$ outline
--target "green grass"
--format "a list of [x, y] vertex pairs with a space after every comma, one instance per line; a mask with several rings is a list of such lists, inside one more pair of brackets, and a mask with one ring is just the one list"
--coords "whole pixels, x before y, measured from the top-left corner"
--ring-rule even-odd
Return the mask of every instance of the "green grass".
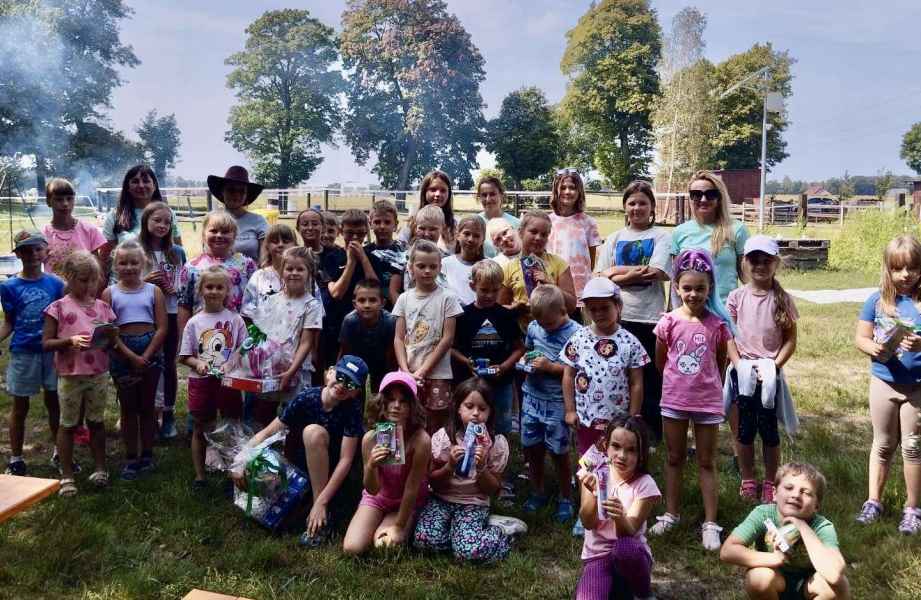
[[[274, 536], [249, 521], [225, 499], [217, 478], [206, 495], [194, 495], [190, 487], [192, 472], [189, 451], [181, 441], [157, 448], [158, 470], [133, 484], [115, 480], [109, 489], [99, 492], [90, 489], [83, 474], [78, 477], [81, 493], [74, 499], [52, 498], [0, 525], [0, 598], [178, 599], [194, 587], [257, 599], [332, 598], [454, 598], [477, 599], [519, 598], [556, 599], [570, 597], [578, 577], [581, 542], [570, 537], [569, 529], [552, 524], [549, 513], [526, 518], [531, 529], [500, 566], [476, 566], [405, 550], [356, 559], [346, 558], [336, 546], [308, 552], [296, 547], [297, 531]], [[871, 427], [867, 415], [867, 362], [852, 346], [857, 304], [814, 305], [800, 300], [799, 347], [787, 370], [804, 427], [795, 444], [784, 441], [782, 458], [813, 462], [828, 476], [830, 490], [821, 511], [837, 525], [855, 598], [889, 598], [905, 600], [921, 597], [921, 539], [907, 539], [897, 534], [897, 510], [906, 496], [898, 457], [884, 499], [890, 511], [880, 524], [857, 528], [852, 519], [865, 495]], [[686, 471], [682, 526], [666, 539], [651, 539], [655, 559], [654, 592], [662, 599], [741, 598], [741, 573], [700, 548], [697, 529], [703, 516], [692, 461]], [[748, 512], [737, 496], [738, 479], [731, 470], [728, 430], [721, 435], [720, 522], [729, 532]], [[25, 454], [35, 476], [56, 477], [47, 461], [51, 451], [42, 403], [35, 399], [29, 417]], [[864, 275], [843, 272], [784, 273], [785, 286], [818, 287], [873, 285]], [[109, 469], [117, 473], [121, 445], [113, 431], [117, 410], [113, 397], [107, 414]], [[653, 475], [664, 488], [663, 451], [653, 456]], [[0, 425], [0, 453], [9, 454], [8, 430]], [[185, 390], [180, 390], [179, 421], [184, 422]], [[91, 464], [85, 447], [76, 453], [85, 468]], [[9, 412], [9, 398], [0, 396], [0, 413]], [[522, 516], [518, 509], [502, 509], [502, 513]], [[527, 491], [519, 488], [519, 502]]]

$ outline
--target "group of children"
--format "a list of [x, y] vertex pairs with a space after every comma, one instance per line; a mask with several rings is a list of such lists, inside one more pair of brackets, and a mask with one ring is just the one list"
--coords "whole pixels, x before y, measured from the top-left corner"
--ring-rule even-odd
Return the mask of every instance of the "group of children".
[[[650, 447], [664, 440], [666, 510], [648, 532], [663, 536], [680, 523], [682, 478], [691, 426], [704, 510], [701, 543], [728, 562], [747, 567], [746, 587], [751, 597], [847, 597], [847, 582], [833, 524], [817, 514], [825, 489], [825, 478], [808, 464], [780, 464], [778, 420], [792, 433], [797, 423], [782, 368], [795, 351], [798, 312], [775, 276], [780, 261], [777, 243], [763, 235], [749, 238], [742, 255], [748, 282], [731, 293], [725, 306], [717, 295], [714, 263], [708, 250], [690, 249], [670, 258], [659, 245], [668, 241], [654, 225], [655, 199], [648, 185], [631, 184], [624, 196], [627, 225], [602, 246], [577, 173], [563, 169], [553, 181], [553, 214], [527, 211], [515, 227], [501, 210], [502, 182], [487, 178], [478, 187], [485, 213], [454, 220], [450, 178], [436, 170], [422, 181], [420, 209], [400, 234], [396, 209], [388, 200], [375, 203], [369, 215], [352, 209], [340, 216], [310, 208], [297, 216], [296, 229], [274, 224], [262, 238], [259, 263], [234, 250], [237, 223], [227, 211], [209, 213], [202, 224], [202, 254], [188, 262], [171, 237], [173, 215], [164, 203], [150, 203], [140, 216], [140, 235], [116, 245], [111, 256], [113, 283], [101, 290], [105, 271], [91, 248], [69, 250], [58, 270], [67, 284], [41, 270], [53, 240], [34, 232], [20, 232], [14, 243], [24, 271], [0, 286], [5, 316], [1, 339], [13, 334], [6, 386], [14, 397], [10, 472], [23, 475], [22, 428], [30, 396], [43, 390], [62, 475], [61, 495], [76, 494], [73, 431], [83, 419], [89, 428], [95, 464], [90, 483], [107, 485], [103, 421], [108, 376], [116, 387], [125, 457], [121, 478], [131, 480], [154, 468], [157, 380], [175, 381], [176, 360], [188, 366], [188, 409], [193, 421], [194, 486], [207, 487], [204, 436], [217, 418], [246, 419], [258, 426], [252, 446], [287, 428], [286, 456], [309, 475], [312, 499], [301, 544], [312, 547], [328, 541], [335, 524], [350, 520], [342, 546], [349, 555], [402, 542], [472, 560], [504, 559], [525, 523], [490, 513], [490, 497], [513, 498], [510, 434], [519, 433], [530, 487], [523, 511], [531, 514], [551, 504], [543, 468], [548, 451], [558, 476], [553, 518], [585, 536], [577, 598], [606, 598], [617, 577], [639, 598], [650, 597], [651, 558], [645, 525], [662, 494], [648, 470]], [[906, 241], [887, 250], [883, 294], [861, 320], [857, 345], [877, 359], [883, 348], [873, 337], [872, 324], [919, 299], [921, 245]], [[220, 384], [253, 323], [290, 358], [278, 392], [247, 397]], [[884, 374], [874, 361], [873, 423], [917, 406], [916, 357], [921, 337], [911, 332]], [[760, 505], [721, 544], [716, 459], [719, 424], [729, 415], [741, 474], [740, 497]], [[861, 514], [865, 523], [879, 518], [881, 490], [896, 441], [881, 436], [870, 497]], [[906, 515], [917, 519], [917, 431], [902, 423], [906, 478], [912, 482]], [[360, 450], [364, 491], [355, 513], [343, 509], [344, 484]], [[381, 446], [375, 427], [365, 430], [366, 413], [372, 422], [392, 422], [402, 431], [401, 448]], [[56, 179], [48, 187], [48, 202], [56, 212], [74, 191]], [[754, 437], [762, 438], [764, 475], [759, 484], [754, 473]], [[670, 279], [680, 305], [666, 310], [663, 281]], [[574, 474], [569, 440], [573, 435], [580, 460]], [[368, 378], [375, 395], [365, 408], [364, 393]], [[622, 260], [630, 252], [646, 257], [639, 262]]]

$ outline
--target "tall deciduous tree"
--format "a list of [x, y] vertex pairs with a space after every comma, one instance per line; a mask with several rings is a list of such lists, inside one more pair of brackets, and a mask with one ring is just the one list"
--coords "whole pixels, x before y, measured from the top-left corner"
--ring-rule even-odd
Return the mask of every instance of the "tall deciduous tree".
[[225, 139], [253, 161], [255, 178], [269, 185], [285, 188], [306, 180], [321, 162], [320, 144], [332, 143], [341, 115], [338, 97], [343, 85], [341, 73], [333, 68], [337, 55], [333, 30], [310, 16], [309, 11], [286, 9], [267, 12], [247, 27], [245, 49], [228, 57], [226, 64], [235, 67], [228, 77], [227, 84], [236, 94], [238, 102], [231, 110]]
[[655, 12], [646, 0], [603, 0], [592, 6], [567, 35], [568, 43], [561, 64], [562, 71], [569, 79], [564, 102], [566, 111], [577, 122], [587, 127], [598, 141], [594, 154], [594, 164], [612, 185], [619, 186], [647, 172], [653, 140], [650, 114], [660, 93], [659, 78], [656, 68], [661, 52], [660, 31]]
[[535, 87], [528, 87], [511, 93], [504, 98], [498, 117], [489, 122], [486, 149], [496, 154], [496, 163], [510, 178], [515, 189], [520, 189], [521, 180], [537, 177], [548, 172], [557, 162], [560, 155], [560, 139], [556, 129], [552, 111], [543, 92]]
[[912, 170], [913, 170], [921, 177], [921, 121], [913, 125], [903, 137], [902, 142], [900, 156]]
[[142, 143], [145, 156], [152, 167], [159, 181], [165, 181], [167, 170], [174, 168], [180, 145], [180, 132], [174, 113], [161, 117], [155, 109], [147, 113], [136, 131]]
[[343, 16], [340, 49], [344, 66], [350, 73], [348, 85], [348, 108], [345, 124], [345, 137], [357, 162], [364, 165], [374, 153], [377, 163], [372, 169], [385, 187], [405, 189], [432, 168], [440, 167], [453, 177], [460, 188], [472, 184], [470, 171], [477, 167], [476, 154], [484, 135], [485, 123], [479, 87], [485, 76], [483, 58], [456, 16], [449, 14], [443, 0], [349, 0]]

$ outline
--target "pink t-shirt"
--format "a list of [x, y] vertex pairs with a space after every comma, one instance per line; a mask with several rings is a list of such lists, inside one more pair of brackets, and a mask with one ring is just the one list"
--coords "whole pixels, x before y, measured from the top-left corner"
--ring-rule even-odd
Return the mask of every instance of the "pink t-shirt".
[[592, 266], [589, 248], [602, 245], [603, 241], [599, 233], [596, 221], [584, 213], [579, 213], [569, 216], [561, 216], [554, 213], [549, 214], [552, 226], [548, 241], [547, 252], [560, 256], [569, 266], [574, 283], [576, 297], [578, 298], [587, 282], [592, 276]]
[[44, 264], [44, 270], [58, 275], [63, 275], [63, 265], [65, 261], [74, 250], [84, 250], [90, 252], [94, 252], [105, 244], [106, 240], [99, 229], [94, 225], [77, 219], [74, 229], [68, 230], [61, 230], [54, 228], [50, 222], [42, 227], [42, 232], [48, 242], [48, 250]]
[[[650, 475], [644, 474], [628, 482], [612, 483], [613, 488], [610, 493], [610, 497], [616, 497], [623, 505], [625, 511], [629, 511], [633, 502], [639, 499], [660, 497], [661, 493], [654, 480]], [[613, 520], [609, 519], [600, 522], [596, 530], [586, 529], [581, 558], [585, 560], [600, 556], [610, 552], [617, 537]], [[651, 553], [645, 537], [646, 526], [645, 521], [632, 537], [633, 537], [643, 544], [651, 558]]]
[[664, 315], [655, 327], [654, 332], [657, 337], [667, 348], [667, 360], [663, 375], [661, 406], [680, 411], [693, 411], [723, 415], [722, 386], [717, 358], [717, 347], [733, 338], [729, 329], [721, 319], [708, 312], [700, 322], [687, 321], [671, 312]]
[[[765, 293], [754, 289], [751, 285], [746, 285], [730, 292], [726, 305], [728, 311], [737, 326], [738, 334], [735, 341], [742, 358], [746, 359], [775, 358], [783, 342], [783, 332], [776, 324], [773, 317], [776, 304], [774, 290], [769, 290]], [[800, 318], [798, 312], [790, 297], [790, 310], [793, 320]]]
[[[178, 357], [190, 356], [203, 360], [212, 367], [221, 367], [229, 360], [233, 352], [243, 341], [247, 336], [245, 323], [240, 315], [224, 307], [219, 313], [209, 313], [202, 310], [191, 317], [187, 323], [183, 332]], [[198, 378], [202, 377], [193, 369], [189, 371], [189, 378]]]
[[[462, 478], [453, 473], [447, 481], [433, 487], [435, 495], [445, 501], [457, 504], [489, 506], [490, 502], [489, 496], [482, 491], [474, 478]], [[499, 434], [494, 439], [487, 456], [487, 468], [494, 474], [501, 474], [506, 467], [509, 456], [509, 448], [507, 440], [503, 435]], [[448, 463], [450, 451], [452, 444], [446, 431], [443, 427], [433, 435], [431, 441], [432, 458], [441, 463]], [[463, 433], [458, 433], [455, 445], [462, 443]]]
[[[80, 305], [69, 294], [49, 305], [44, 314], [56, 319], [58, 325], [57, 338], [66, 338], [78, 335], [91, 335], [97, 324], [104, 323], [113, 323], [116, 317], [110, 306], [101, 300], [95, 299], [87, 306]], [[106, 372], [109, 366], [109, 359], [105, 349], [92, 349], [81, 350], [74, 348], [56, 351], [54, 358], [55, 368], [59, 376], [97, 375]]]

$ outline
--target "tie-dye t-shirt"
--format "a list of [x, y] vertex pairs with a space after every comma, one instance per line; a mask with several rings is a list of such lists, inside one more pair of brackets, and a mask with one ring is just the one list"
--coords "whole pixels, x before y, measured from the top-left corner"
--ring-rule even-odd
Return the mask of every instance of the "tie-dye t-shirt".
[[592, 266], [590, 248], [600, 246], [603, 242], [598, 230], [597, 221], [584, 213], [579, 213], [569, 216], [561, 216], [554, 213], [549, 214], [552, 225], [546, 251], [562, 258], [568, 265], [573, 279], [576, 297], [580, 296], [585, 285], [592, 276]]
[[235, 312], [240, 312], [243, 302], [245, 289], [249, 279], [257, 269], [256, 263], [248, 257], [240, 253], [235, 253], [227, 259], [202, 254], [188, 262], [181, 270], [179, 280], [180, 285], [179, 306], [189, 309], [195, 314], [202, 306], [201, 298], [196, 294], [195, 289], [199, 274], [203, 270], [213, 265], [223, 266], [230, 276], [231, 282], [230, 292], [225, 302], [225, 306]]

